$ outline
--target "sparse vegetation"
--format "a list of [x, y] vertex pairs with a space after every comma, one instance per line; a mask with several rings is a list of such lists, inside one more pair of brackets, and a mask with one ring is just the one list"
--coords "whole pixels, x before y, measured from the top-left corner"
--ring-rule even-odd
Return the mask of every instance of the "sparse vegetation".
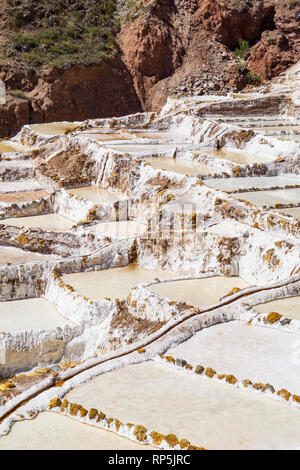
[[261, 83], [262, 81], [261, 77], [257, 74], [253, 72], [249, 71], [248, 71], [246, 75], [248, 83], [253, 85], [257, 85]]
[[241, 39], [239, 39], [239, 47], [235, 49], [234, 53], [236, 56], [237, 57], [244, 59], [249, 51], [250, 51], [251, 47], [248, 41]]
[[116, 16], [117, 0], [46, 0], [25, 0], [21, 2], [17, 0], [7, 0], [6, 18], [8, 31], [6, 42], [2, 49], [2, 56], [11, 61], [23, 62], [29, 66], [37, 68], [46, 65], [53, 67], [66, 67], [75, 63], [96, 64], [114, 56], [117, 50], [115, 38], [117, 26]]
[[25, 93], [21, 90], [7, 90], [7, 94], [23, 99], [28, 99], [26, 93]]

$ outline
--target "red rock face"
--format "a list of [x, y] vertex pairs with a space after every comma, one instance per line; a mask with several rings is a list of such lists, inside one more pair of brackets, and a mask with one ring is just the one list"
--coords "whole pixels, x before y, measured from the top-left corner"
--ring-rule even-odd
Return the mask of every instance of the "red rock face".
[[289, 66], [296, 62], [300, 59], [300, 23], [297, 19], [296, 13], [300, 5], [300, 1], [283, 0], [275, 2], [275, 12], [274, 19], [275, 29], [272, 31], [267, 30], [262, 33], [261, 39], [253, 48], [247, 61], [248, 67], [253, 71], [269, 79], [281, 73]]
[[[245, 67], [258, 74], [263, 78], [271, 78], [284, 70], [299, 59], [299, 43], [296, 38], [299, 29], [294, 15], [297, 4], [290, 9], [283, 5], [284, 0], [244, 0], [233, 2], [224, 2], [220, 0], [173, 0], [169, 2], [157, 0], [146, 17], [139, 18], [128, 27], [123, 29], [119, 35], [120, 45], [124, 55], [124, 60], [132, 74], [136, 90], [144, 109], [160, 110], [168, 95], [188, 93], [194, 94], [217, 93], [225, 93], [231, 90], [241, 90], [248, 82], [234, 55], [234, 50], [238, 45], [239, 39], [247, 40], [253, 46]], [[287, 0], [290, 8], [291, 1]]]
[[141, 110], [140, 102], [136, 94], [131, 75], [118, 55], [112, 63], [107, 63], [101, 66], [95, 65], [88, 67], [80, 64], [65, 70], [53, 70], [47, 74], [40, 76], [29, 76], [7, 68], [0, 71], [0, 76], [5, 82], [8, 89], [20, 89], [25, 90], [29, 101], [9, 99], [7, 105], [0, 108], [0, 136], [4, 137], [15, 134], [24, 124], [67, 120], [72, 121], [100, 117], [117, 116], [137, 112]]

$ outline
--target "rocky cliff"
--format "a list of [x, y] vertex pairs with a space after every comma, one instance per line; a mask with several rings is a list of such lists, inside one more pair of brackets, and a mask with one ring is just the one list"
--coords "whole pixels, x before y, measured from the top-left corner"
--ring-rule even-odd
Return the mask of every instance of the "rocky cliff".
[[49, 2], [1, 0], [0, 24], [7, 33], [0, 35], [2, 54], [0, 58], [0, 77], [6, 84], [9, 94], [7, 105], [0, 108], [0, 136], [12, 135], [26, 123], [73, 120], [126, 114], [143, 110], [159, 110], [169, 94], [223, 94], [229, 91], [240, 90], [245, 87], [276, 76], [300, 58], [299, 12], [300, 0], [230, 0], [149, 0], [96, 2], [92, 0]]

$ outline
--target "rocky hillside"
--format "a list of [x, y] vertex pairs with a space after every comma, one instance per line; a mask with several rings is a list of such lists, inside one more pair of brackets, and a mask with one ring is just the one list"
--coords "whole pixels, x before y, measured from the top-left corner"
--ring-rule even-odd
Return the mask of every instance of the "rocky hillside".
[[299, 12], [300, 1], [295, 0], [64, 0], [0, 0], [0, 79], [5, 81], [9, 94], [6, 106], [0, 107], [0, 136], [12, 135], [25, 123], [73, 120], [126, 114], [143, 110], [159, 110], [169, 94], [220, 94], [250, 86], [277, 75], [300, 58]]

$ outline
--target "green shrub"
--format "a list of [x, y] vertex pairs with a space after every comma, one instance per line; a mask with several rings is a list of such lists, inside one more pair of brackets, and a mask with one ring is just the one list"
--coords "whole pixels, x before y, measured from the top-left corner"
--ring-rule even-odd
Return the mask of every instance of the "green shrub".
[[241, 39], [239, 39], [239, 48], [236, 48], [234, 52], [234, 53], [237, 57], [244, 58], [251, 48], [251, 47], [248, 41]]
[[257, 85], [261, 83], [262, 81], [261, 77], [257, 74], [250, 71], [248, 71], [246, 75], [248, 83], [250, 84]]

